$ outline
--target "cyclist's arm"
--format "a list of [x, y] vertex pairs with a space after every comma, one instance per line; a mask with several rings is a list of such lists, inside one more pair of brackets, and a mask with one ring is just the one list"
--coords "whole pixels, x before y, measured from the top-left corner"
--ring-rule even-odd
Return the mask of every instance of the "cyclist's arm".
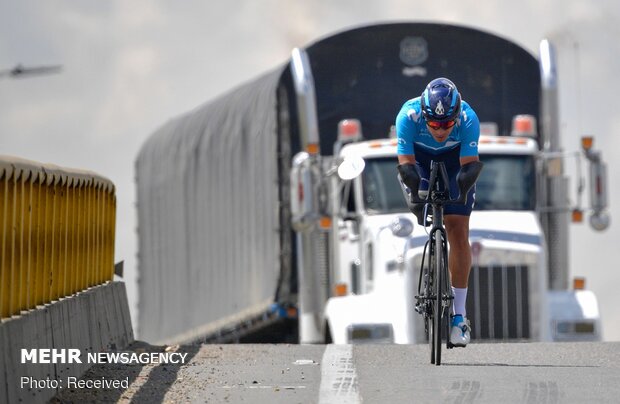
[[478, 118], [474, 111], [469, 106], [465, 107], [461, 118], [462, 132], [462, 139], [460, 157], [460, 166], [476, 161], [479, 161], [478, 152], [478, 144], [480, 133], [480, 126]]
[[473, 155], [475, 156], [470, 156], [460, 157], [460, 165], [462, 166], [468, 163], [475, 161], [479, 161], [479, 156], [477, 155]]
[[405, 103], [399, 112], [396, 118], [395, 125], [397, 136], [397, 152], [399, 164], [415, 164], [414, 136], [419, 130], [416, 121], [419, 117], [419, 113], [416, 106], [410, 101], [405, 102]]
[[398, 156], [398, 160], [399, 164], [415, 164], [416, 162], [415, 155], [403, 154], [399, 154]]

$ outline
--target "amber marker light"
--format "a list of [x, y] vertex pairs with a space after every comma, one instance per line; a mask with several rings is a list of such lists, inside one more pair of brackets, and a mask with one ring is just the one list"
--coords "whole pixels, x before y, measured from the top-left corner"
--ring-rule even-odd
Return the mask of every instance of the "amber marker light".
[[310, 154], [314, 155], [319, 153], [319, 148], [318, 144], [314, 143], [311, 143], [306, 146], [306, 151]]
[[586, 150], [586, 151], [591, 149], [593, 145], [593, 137], [591, 136], [583, 136], [581, 139], [581, 144], [583, 149]]
[[332, 222], [331, 218], [327, 216], [324, 216], [320, 218], [319, 225], [321, 229], [327, 229], [331, 228]]
[[571, 218], [573, 223], [582, 223], [583, 221], [583, 211], [579, 209], [576, 209], [572, 210]]
[[334, 295], [339, 297], [340, 296], [346, 296], [347, 294], [347, 285], [344, 283], [339, 283], [334, 286]]
[[586, 282], [585, 278], [581, 277], [575, 277], [573, 280], [573, 288], [576, 290], [584, 290], [585, 288], [585, 282]]

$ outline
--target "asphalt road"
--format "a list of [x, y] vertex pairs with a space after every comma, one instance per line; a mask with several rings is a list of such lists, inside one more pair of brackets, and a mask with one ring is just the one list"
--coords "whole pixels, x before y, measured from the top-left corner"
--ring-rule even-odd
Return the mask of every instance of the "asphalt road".
[[554, 343], [472, 344], [467, 348], [444, 351], [442, 366], [429, 365], [428, 346], [421, 345], [192, 345], [177, 347], [156, 347], [137, 342], [130, 348], [132, 352], [165, 351], [187, 353], [185, 365], [164, 364], [134, 365], [117, 364], [95, 365], [82, 380], [128, 380], [130, 387], [123, 389], [64, 389], [57, 396], [54, 402], [120, 402], [149, 403], [153, 402], [238, 403], [470, 403], [603, 403], [618, 402], [620, 395], [620, 343]]

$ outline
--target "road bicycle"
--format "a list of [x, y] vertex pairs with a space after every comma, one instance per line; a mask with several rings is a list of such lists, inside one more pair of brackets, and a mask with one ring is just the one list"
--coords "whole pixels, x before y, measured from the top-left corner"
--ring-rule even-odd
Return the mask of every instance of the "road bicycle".
[[[430, 350], [430, 363], [439, 366], [441, 362], [442, 336], [442, 328], [445, 332], [446, 344], [447, 349], [453, 348], [449, 338], [450, 325], [449, 316], [453, 298], [448, 267], [448, 248], [447, 237], [444, 225], [444, 206], [451, 204], [465, 204], [467, 199], [467, 194], [479, 176], [483, 165], [480, 161], [471, 162], [463, 166], [457, 175], [457, 182], [459, 190], [459, 197], [451, 200], [449, 189], [449, 179], [444, 163], [431, 161], [428, 191], [411, 192], [410, 188], [403, 187], [410, 208], [415, 214], [414, 205], [419, 204], [424, 204], [422, 222], [425, 226], [430, 224], [431, 228], [424, 247], [419, 279], [415, 310], [424, 317], [425, 332], [429, 342]], [[430, 223], [427, 218], [428, 208], [430, 208]], [[424, 265], [427, 260], [429, 265]]]

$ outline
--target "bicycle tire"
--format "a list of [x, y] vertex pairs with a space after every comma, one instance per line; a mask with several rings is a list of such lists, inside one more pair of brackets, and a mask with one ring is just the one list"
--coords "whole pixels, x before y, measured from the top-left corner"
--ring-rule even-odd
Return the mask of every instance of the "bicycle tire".
[[443, 265], [443, 238], [441, 232], [437, 231], [435, 234], [434, 246], [435, 254], [434, 266], [433, 270], [435, 273], [435, 298], [433, 302], [434, 309], [433, 324], [433, 342], [435, 365], [441, 365], [442, 325], [442, 321], [444, 312], [443, 307], [443, 281], [444, 283], [443, 275], [445, 277]]
[[431, 247], [430, 252], [428, 272], [428, 282], [426, 286], [426, 307], [428, 311], [428, 315], [425, 320], [427, 324], [427, 335], [430, 351], [430, 360], [431, 364], [435, 364], [435, 356], [434, 333], [434, 301], [431, 301], [431, 297], [433, 296], [435, 289], [434, 275], [433, 271], [434, 265], [434, 257]]
[[444, 315], [445, 319], [444, 324], [444, 329], [446, 333], [446, 348], [451, 349], [454, 347], [451, 343], [450, 339], [451, 323], [451, 317], [453, 301], [451, 282], [448, 269], [448, 257], [447, 246], [444, 245], [444, 256], [443, 260], [444, 264], [444, 272], [445, 277], [444, 288], [444, 298], [446, 302], [444, 306]]
[[424, 291], [425, 300], [424, 301], [424, 308], [425, 312], [424, 317], [424, 330], [426, 334], [426, 339], [428, 342], [428, 347], [430, 348], [431, 356], [431, 363], [435, 363], [435, 351], [433, 347], [433, 307], [430, 301], [425, 299], [430, 299], [433, 292], [433, 290], [430, 271], [428, 271], [427, 280]]

